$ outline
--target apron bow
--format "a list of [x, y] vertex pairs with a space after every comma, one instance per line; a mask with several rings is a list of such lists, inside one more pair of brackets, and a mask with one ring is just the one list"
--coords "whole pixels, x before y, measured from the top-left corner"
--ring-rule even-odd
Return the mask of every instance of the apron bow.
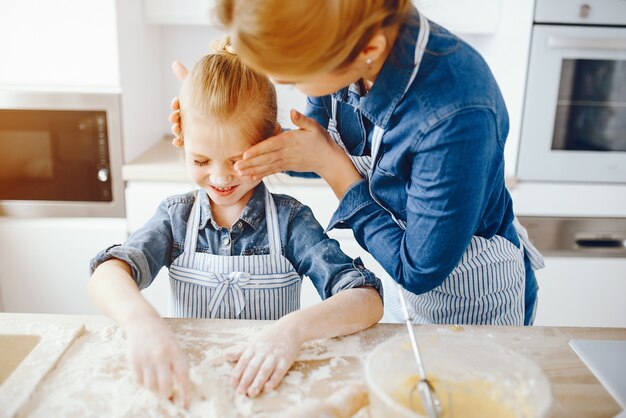
[[209, 306], [210, 313], [212, 318], [218, 317], [218, 312], [225, 300], [225, 296], [229, 292], [233, 295], [234, 305], [232, 308], [236, 316], [239, 316], [245, 307], [245, 300], [242, 287], [249, 283], [251, 279], [250, 273], [238, 271], [240, 272], [220, 273], [213, 272], [208, 274], [207, 278], [215, 280], [218, 282], [215, 293], [211, 299]]

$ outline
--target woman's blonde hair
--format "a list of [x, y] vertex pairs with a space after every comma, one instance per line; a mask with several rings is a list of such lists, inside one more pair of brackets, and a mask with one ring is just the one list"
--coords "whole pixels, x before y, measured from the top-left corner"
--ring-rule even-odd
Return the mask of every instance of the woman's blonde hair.
[[191, 113], [204, 118], [209, 118], [220, 123], [233, 123], [243, 128], [247, 135], [254, 143], [274, 135], [277, 124], [277, 104], [275, 88], [267, 77], [255, 71], [243, 63], [235, 52], [227, 36], [212, 44], [212, 52], [201, 59], [193, 68], [184, 81], [179, 95], [182, 136], [184, 142], [185, 116]]
[[305, 76], [323, 73], [342, 68], [353, 62], [365, 47], [377, 30], [403, 21], [410, 12], [411, 4], [409, 0], [217, 0], [216, 14], [218, 19], [231, 34], [232, 41], [243, 61], [259, 71], [276, 76]]

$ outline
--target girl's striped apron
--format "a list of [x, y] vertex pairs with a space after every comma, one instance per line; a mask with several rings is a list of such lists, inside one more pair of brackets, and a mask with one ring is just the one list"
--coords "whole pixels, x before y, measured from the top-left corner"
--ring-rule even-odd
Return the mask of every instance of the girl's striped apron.
[[221, 256], [196, 251], [200, 218], [200, 195], [194, 203], [189, 218], [183, 252], [170, 266], [170, 279], [171, 291], [170, 316], [178, 317], [275, 320], [300, 308], [301, 278], [289, 261], [281, 253], [281, 245], [276, 207], [270, 192], [265, 190], [265, 209], [270, 253], [266, 255], [238, 256]]
[[[523, 325], [524, 320], [525, 271], [524, 254], [526, 250], [534, 270], [544, 267], [541, 255], [531, 243], [523, 226], [515, 219], [514, 224], [522, 244], [520, 249], [505, 238], [496, 235], [489, 239], [473, 236], [468, 247], [456, 267], [440, 286], [424, 294], [415, 294], [402, 288], [412, 320], [418, 323], [433, 323]], [[372, 157], [351, 157], [356, 168], [365, 177], [371, 178], [373, 167], [376, 163], [384, 131], [381, 127], [375, 125], [372, 140]], [[420, 13], [420, 28], [415, 51], [415, 66], [404, 93], [408, 90], [418, 71], [431, 29], [428, 20]], [[404, 321], [396, 291], [385, 291], [385, 303], [386, 317], [397, 322]], [[332, 112], [328, 128], [330, 136], [345, 149], [336, 126], [336, 101], [333, 97]], [[405, 231], [407, 224], [390, 213], [393, 219]], [[375, 196], [372, 192], [370, 182], [370, 193], [375, 200]], [[384, 284], [390, 285], [389, 281], [382, 280]]]

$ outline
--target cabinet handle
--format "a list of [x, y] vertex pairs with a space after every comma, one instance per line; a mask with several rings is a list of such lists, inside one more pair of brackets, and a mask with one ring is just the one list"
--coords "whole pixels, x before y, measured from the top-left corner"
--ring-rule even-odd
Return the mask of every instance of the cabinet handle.
[[626, 50], [626, 40], [613, 38], [593, 38], [571, 37], [549, 36], [547, 42], [547, 47], [555, 49], [572, 49], [595, 50]]
[[618, 239], [610, 238], [580, 238], [575, 241], [578, 247], [583, 248], [626, 248], [626, 241]]

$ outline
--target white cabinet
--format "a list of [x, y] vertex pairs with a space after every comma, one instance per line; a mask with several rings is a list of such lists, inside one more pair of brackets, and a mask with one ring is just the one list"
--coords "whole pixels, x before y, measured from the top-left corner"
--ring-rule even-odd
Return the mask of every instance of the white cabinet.
[[18, 219], [0, 218], [0, 267], [1, 309], [6, 312], [70, 314], [96, 314], [97, 310], [89, 298], [86, 288], [90, 276], [89, 261], [100, 251], [113, 244], [122, 242], [126, 237], [126, 219], [66, 218]]
[[61, 0], [53, 1], [31, 0], [0, 0], [0, 85], [16, 86], [32, 88], [52, 86], [56, 88], [73, 89], [119, 89], [119, 75], [116, 14], [115, 0]]
[[467, 34], [492, 34], [497, 31], [500, 20], [500, 12], [502, 0], [413, 0], [414, 5], [429, 18], [453, 32]]
[[[490, 34], [495, 32], [498, 27], [502, 0], [413, 0], [414, 4], [430, 18], [456, 32], [472, 34]], [[173, 25], [210, 25], [214, 23], [213, 12], [215, 4], [214, 0], [143, 0], [145, 21], [150, 24]], [[468, 16], [473, 16], [469, 20]]]
[[179, 25], [183, 24], [192, 25], [209, 25], [213, 22], [212, 17], [214, 2], [213, 0], [144, 0], [144, 14], [146, 23], [153, 24], [164, 24]]
[[[546, 326], [579, 326], [626, 327], [626, 258], [609, 258], [584, 256], [566, 257], [547, 256], [545, 260], [546, 267], [536, 272], [539, 287], [538, 308], [535, 324]], [[511, 191], [516, 216], [563, 218], [626, 218], [626, 186], [610, 184], [541, 183], [520, 182]], [[540, 230], [535, 229], [535, 234], [546, 233], [542, 239], [544, 244], [560, 242], [569, 232], [566, 227], [554, 223], [554, 227], [542, 226]], [[594, 237], [598, 230], [594, 227], [584, 227], [579, 230], [582, 234], [591, 233]], [[533, 239], [533, 229], [529, 237]]]
[[546, 268], [537, 272], [537, 276], [539, 287], [538, 307], [535, 325], [550, 326], [618, 327], [622, 328], [626, 327], [626, 259], [612, 258], [596, 258], [546, 257]]

